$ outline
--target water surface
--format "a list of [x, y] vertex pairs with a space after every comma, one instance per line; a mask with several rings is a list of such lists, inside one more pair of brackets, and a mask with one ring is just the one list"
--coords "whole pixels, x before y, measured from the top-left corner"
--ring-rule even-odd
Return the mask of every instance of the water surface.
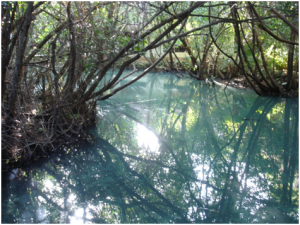
[[299, 214], [298, 209], [299, 189], [298, 184], [298, 99], [285, 99], [277, 97], [258, 97], [253, 91], [205, 85], [201, 82], [188, 79], [180, 79], [169, 73], [152, 73], [107, 100], [100, 102], [97, 109], [100, 121], [88, 130], [94, 139], [53, 154], [37, 163], [31, 168], [19, 168], [2, 175], [2, 223], [197, 223], [298, 223]]

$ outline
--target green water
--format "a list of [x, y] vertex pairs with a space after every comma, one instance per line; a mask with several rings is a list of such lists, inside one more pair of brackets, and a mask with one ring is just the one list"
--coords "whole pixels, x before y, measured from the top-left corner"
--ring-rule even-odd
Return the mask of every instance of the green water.
[[298, 205], [299, 197], [298, 164], [298, 99], [285, 99], [277, 97], [259, 97], [250, 90], [240, 90], [218, 86], [213, 87], [190, 79], [179, 79], [167, 73], [156, 73], [147, 76], [105, 101], [99, 102], [98, 111], [100, 121], [88, 130], [95, 139], [53, 154], [48, 158], [43, 159], [30, 168], [18, 168], [9, 173], [2, 174], [2, 223], [191, 223], [298, 223], [299, 218]]

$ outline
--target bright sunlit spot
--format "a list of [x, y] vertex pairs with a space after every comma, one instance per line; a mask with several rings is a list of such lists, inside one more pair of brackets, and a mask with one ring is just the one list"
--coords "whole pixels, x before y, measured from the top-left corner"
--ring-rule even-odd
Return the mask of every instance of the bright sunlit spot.
[[157, 153], [159, 149], [159, 144], [157, 136], [151, 131], [149, 130], [144, 126], [140, 124], [137, 124], [137, 135], [138, 145], [143, 148], [147, 151], [149, 151], [152, 153]]
[[70, 220], [70, 224], [83, 224], [87, 223], [87, 222], [92, 220], [93, 216], [89, 211], [90, 208], [93, 212], [93, 210], [97, 210], [96, 207], [94, 207], [90, 205], [85, 205], [85, 209], [83, 208], [77, 208], [74, 212], [74, 214], [69, 216]]
[[45, 180], [44, 181], [44, 187], [43, 191], [47, 190], [47, 192], [48, 190], [51, 194], [54, 188], [54, 186], [52, 182], [48, 179], [47, 179]]
[[74, 224], [79, 223], [83, 224], [83, 216], [84, 212], [83, 208], [79, 208], [78, 210], [77, 208], [74, 214], [74, 216], [71, 216], [70, 219], [70, 224]]

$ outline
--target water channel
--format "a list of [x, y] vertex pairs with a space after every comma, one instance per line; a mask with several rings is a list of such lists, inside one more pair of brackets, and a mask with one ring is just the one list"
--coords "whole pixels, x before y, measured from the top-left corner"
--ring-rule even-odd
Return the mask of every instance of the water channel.
[[89, 139], [78, 145], [67, 147], [61, 152], [55, 152], [47, 158], [42, 159], [29, 168], [19, 168], [2, 174], [2, 223], [192, 223], [299, 223], [298, 138], [298, 99], [286, 99], [278, 97], [260, 97], [250, 90], [219, 86], [209, 86], [201, 82], [186, 78], [179, 79], [170, 73], [152, 73], [108, 99], [98, 103], [99, 121], [88, 130], [93, 139]]

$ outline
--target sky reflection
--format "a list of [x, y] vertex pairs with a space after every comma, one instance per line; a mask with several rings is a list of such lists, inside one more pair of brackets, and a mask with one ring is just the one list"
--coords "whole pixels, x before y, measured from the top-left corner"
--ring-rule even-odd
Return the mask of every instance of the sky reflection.
[[159, 152], [159, 148], [160, 146], [159, 141], [156, 135], [151, 131], [145, 127], [145, 126], [138, 123], [137, 123], [136, 129], [137, 127], [137, 134], [136, 138], [138, 142], [138, 146], [144, 149], [145, 151], [145, 153], [153, 153], [158, 154]]

